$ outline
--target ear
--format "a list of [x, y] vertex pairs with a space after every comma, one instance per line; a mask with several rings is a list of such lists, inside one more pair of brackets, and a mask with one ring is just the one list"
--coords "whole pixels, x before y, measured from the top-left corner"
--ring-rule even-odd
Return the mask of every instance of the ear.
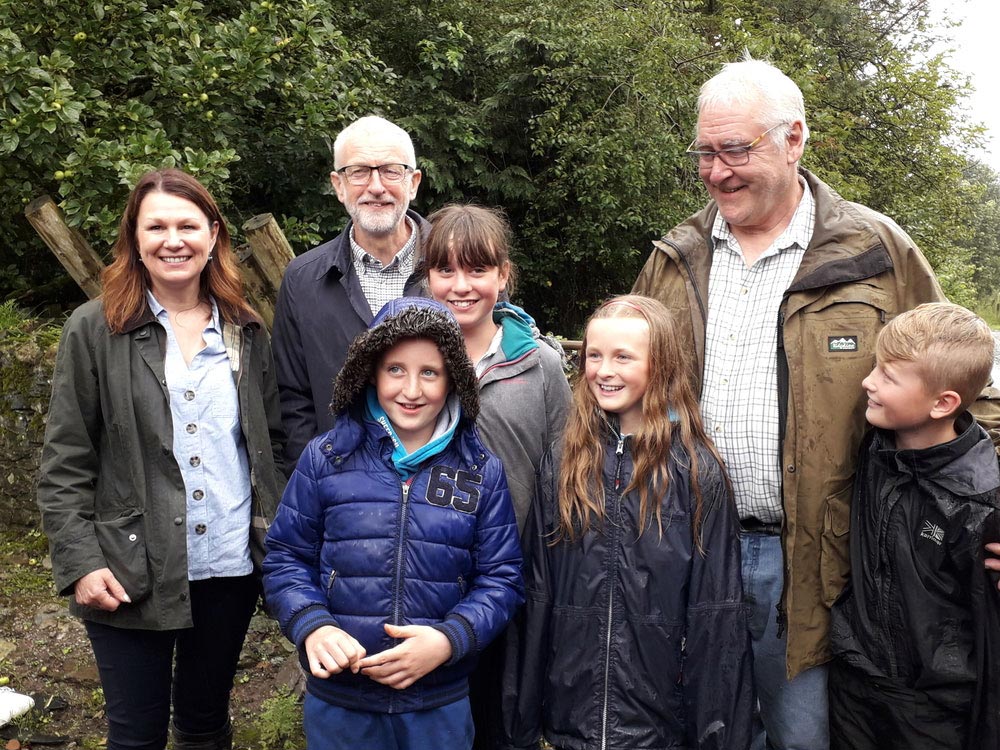
[[331, 171], [330, 176], [330, 182], [340, 202], [346, 205], [346, 187], [341, 174], [336, 171]]
[[936, 419], [945, 419], [954, 416], [956, 411], [961, 407], [961, 397], [954, 391], [944, 391], [938, 395], [930, 413], [931, 418]]
[[211, 232], [211, 236], [210, 243], [209, 252], [213, 251], [215, 247], [219, 231], [219, 224], [217, 221], [212, 223]]
[[413, 200], [416, 198], [418, 187], [421, 181], [422, 175], [421, 171], [419, 169], [415, 169], [411, 175], [409, 189], [409, 200]]
[[502, 292], [506, 291], [506, 285], [510, 275], [511, 261], [506, 261], [498, 270], [499, 277], [498, 290]]
[[804, 151], [803, 122], [799, 120], [791, 122], [789, 133], [786, 140], [786, 151], [789, 163], [797, 163], [801, 158]]

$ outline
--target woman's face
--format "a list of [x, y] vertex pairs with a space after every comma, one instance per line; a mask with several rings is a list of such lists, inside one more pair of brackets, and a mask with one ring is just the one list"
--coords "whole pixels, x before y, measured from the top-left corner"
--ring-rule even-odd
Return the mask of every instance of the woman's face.
[[493, 325], [492, 313], [500, 294], [504, 291], [509, 275], [509, 267], [489, 266], [466, 266], [458, 264], [453, 255], [446, 266], [428, 269], [428, 285], [431, 295], [450, 310], [466, 335], [477, 330], [482, 326]]
[[159, 192], [150, 192], [141, 202], [137, 217], [136, 240], [141, 261], [149, 273], [153, 293], [158, 296], [163, 293], [183, 293], [198, 289], [201, 274], [208, 262], [210, 254], [215, 245], [219, 228], [217, 223], [211, 222], [196, 204], [180, 196]]

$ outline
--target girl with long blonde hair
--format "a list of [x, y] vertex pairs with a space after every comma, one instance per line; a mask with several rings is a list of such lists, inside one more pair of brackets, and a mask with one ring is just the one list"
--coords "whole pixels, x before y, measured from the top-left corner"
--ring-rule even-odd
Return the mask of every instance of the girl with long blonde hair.
[[692, 382], [690, 354], [682, 349], [668, 310], [654, 299], [631, 295], [614, 298], [599, 307], [587, 324], [581, 356], [582, 360], [564, 436], [542, 461], [533, 511], [524, 534], [527, 602], [509, 650], [505, 678], [505, 731], [512, 746], [528, 746], [542, 735], [555, 747], [742, 749], [750, 744], [752, 692], [749, 641], [742, 598], [737, 515], [720, 457], [704, 431]]

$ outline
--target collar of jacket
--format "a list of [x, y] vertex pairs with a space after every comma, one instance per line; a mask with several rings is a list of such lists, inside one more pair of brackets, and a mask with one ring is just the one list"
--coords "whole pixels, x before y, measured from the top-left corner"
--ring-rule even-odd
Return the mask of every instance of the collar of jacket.
[[[811, 190], [816, 204], [816, 219], [812, 239], [788, 292], [796, 292], [870, 278], [893, 268], [889, 253], [860, 206], [845, 200], [835, 191], [806, 169], [800, 167], [799, 172]], [[675, 228], [654, 245], [669, 255], [676, 254], [687, 267], [697, 286], [706, 293], [714, 248], [711, 231], [718, 209], [717, 204], [712, 200], [705, 208]]]
[[987, 434], [969, 413], [965, 412], [955, 422], [957, 435], [953, 440], [924, 449], [896, 449], [891, 431], [874, 428], [871, 441], [874, 459], [893, 474], [911, 477], [915, 480], [939, 485], [948, 492], [959, 497], [987, 496], [990, 505], [998, 506], [998, 499], [991, 493], [1000, 486], [1000, 469], [992, 442]]
[[[352, 265], [352, 257], [350, 239], [350, 232], [354, 221], [349, 221], [342, 232], [335, 238], [317, 247], [322, 250], [321, 257], [315, 265], [316, 278], [321, 278], [332, 272], [336, 274], [336, 278], [341, 278], [347, 275]], [[429, 222], [413, 210], [408, 208], [406, 215], [414, 221], [419, 233], [417, 245], [414, 250], [414, 257], [419, 258], [419, 245], [425, 240], [430, 228]]]
[[[349, 409], [338, 413], [333, 427], [320, 446], [321, 452], [329, 458], [342, 457], [352, 454], [365, 442], [369, 442], [378, 455], [391, 456], [394, 446], [391, 438], [382, 426], [375, 421], [365, 417], [363, 407], [359, 404], [353, 404]], [[457, 450], [466, 462], [481, 466], [487, 457], [485, 446], [479, 438], [472, 421], [462, 414], [449, 445], [442, 451]]]
[[[128, 334], [143, 326], [156, 322], [156, 317], [149, 308], [148, 304], [144, 304], [140, 312], [131, 318], [125, 323], [123, 333]], [[236, 322], [242, 328], [250, 327], [255, 328], [260, 328], [260, 322], [256, 319], [242, 312]]]

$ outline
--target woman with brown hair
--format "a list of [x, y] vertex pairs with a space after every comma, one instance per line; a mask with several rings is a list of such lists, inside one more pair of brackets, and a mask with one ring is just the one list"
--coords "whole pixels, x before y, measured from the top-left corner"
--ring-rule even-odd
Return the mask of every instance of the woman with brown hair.
[[37, 495], [59, 592], [70, 597], [70, 610], [84, 620], [100, 673], [109, 724], [108, 747], [162, 750], [166, 744], [172, 708], [175, 750], [214, 750], [232, 747], [229, 697], [240, 651], [258, 597], [262, 534], [278, 503], [284, 482], [280, 465], [282, 435], [270, 344], [259, 318], [245, 300], [226, 225], [213, 198], [196, 179], [179, 170], [159, 170], [144, 175], [130, 195], [114, 249], [114, 261], [105, 272], [103, 297], [78, 307], [64, 327], [56, 364]]

